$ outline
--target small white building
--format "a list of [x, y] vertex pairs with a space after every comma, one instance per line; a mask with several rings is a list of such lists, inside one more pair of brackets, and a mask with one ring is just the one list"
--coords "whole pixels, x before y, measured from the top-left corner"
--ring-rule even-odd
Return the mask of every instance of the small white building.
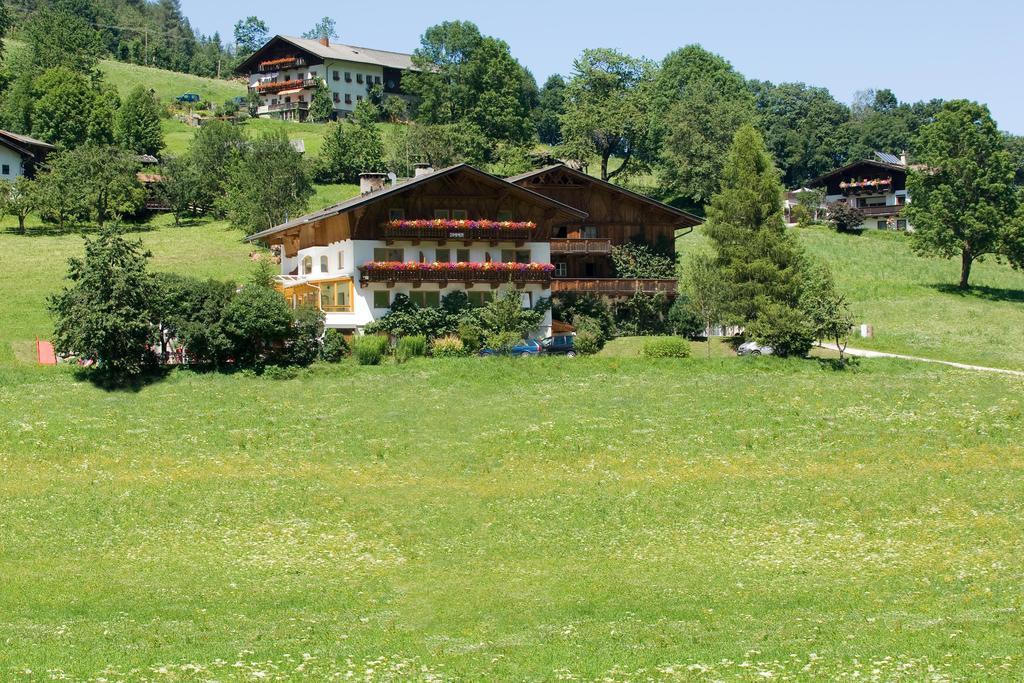
[[[444, 296], [454, 291], [465, 291], [472, 303], [478, 306], [507, 291], [519, 291], [523, 307], [531, 307], [543, 297], [551, 298], [552, 271], [550, 240], [555, 226], [585, 218], [587, 213], [464, 164], [436, 171], [422, 169], [416, 177], [388, 186], [384, 174], [362, 174], [360, 196], [249, 236], [248, 241], [263, 243], [276, 251], [280, 259], [279, 288], [292, 306], [315, 306], [324, 312], [326, 326], [352, 333], [387, 314], [396, 294], [405, 294], [422, 307], [439, 307]], [[550, 311], [538, 333], [545, 336], [551, 332]]]
[[23, 175], [31, 176], [36, 168], [55, 147], [43, 141], [4, 130], [0, 130], [0, 180], [12, 181]]
[[379, 85], [385, 95], [405, 97], [401, 87], [402, 75], [412, 68], [411, 55], [329, 42], [328, 38], [314, 39], [277, 35], [239, 64], [235, 72], [248, 77], [250, 92], [256, 93], [260, 99], [257, 116], [298, 120], [305, 120], [318, 80], [325, 83], [331, 96], [336, 116], [348, 116], [360, 101], [367, 98], [370, 88]]
[[906, 181], [908, 168], [906, 153], [899, 156], [875, 151], [874, 158], [857, 161], [819, 177], [809, 183], [810, 187], [825, 187], [825, 206], [836, 203], [846, 203], [859, 211], [865, 218], [859, 229], [893, 229], [906, 230], [912, 228], [901, 215], [903, 207], [911, 201], [906, 188]]

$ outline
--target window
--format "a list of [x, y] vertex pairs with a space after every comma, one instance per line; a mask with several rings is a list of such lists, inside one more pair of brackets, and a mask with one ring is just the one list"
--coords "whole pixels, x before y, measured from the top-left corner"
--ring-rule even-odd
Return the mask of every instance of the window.
[[451, 250], [447, 248], [438, 248], [435, 252], [435, 261], [443, 263], [451, 262]]
[[555, 268], [554, 275], [557, 277], [567, 277], [567, 262], [558, 262], [555, 264]]
[[337, 266], [339, 270], [344, 270], [344, 251], [337, 251]]
[[486, 263], [490, 263], [492, 262], [492, 258], [490, 252], [485, 252], [484, 255], [484, 262]]
[[352, 104], [351, 94], [347, 93], [344, 96], [344, 100], [345, 104]]
[[340, 94], [334, 91], [333, 96], [333, 100], [336, 104], [340, 102]]
[[588, 239], [592, 239], [597, 237], [597, 228], [594, 226], [585, 226], [582, 230], [582, 237]]
[[505, 263], [530, 263], [530, 250], [517, 250], [505, 249], [501, 251], [501, 260]]
[[448, 209], [434, 209], [434, 219], [448, 219], [450, 216]]
[[322, 255], [320, 258], [320, 272], [324, 273], [328, 272], [329, 268], [329, 260], [327, 255]]
[[332, 74], [332, 77], [334, 81], [339, 81], [340, 79], [340, 73], [338, 70], [334, 70]]
[[452, 210], [451, 215], [452, 219], [459, 220], [468, 220], [468, 214], [467, 210], [457, 209], [456, 210]]
[[403, 208], [389, 208], [389, 220], [401, 220], [405, 218], [405, 212]]
[[10, 173], [10, 168], [9, 164], [3, 164], [2, 167], [2, 174], [5, 175], [9, 175]]
[[373, 307], [379, 309], [390, 308], [390, 293], [387, 291], [374, 291], [373, 296]]
[[373, 260], [377, 262], [401, 262], [404, 258], [404, 250], [400, 248], [375, 248], [373, 252]]
[[356, 82], [359, 84], [363, 84], [364, 80], [363, 74], [361, 73], [357, 73], [356, 78]]
[[436, 308], [440, 307], [440, 293], [436, 291], [414, 291], [409, 294], [409, 298], [421, 307], [426, 308]]
[[498, 211], [496, 218], [499, 221], [509, 221], [513, 220], [513, 212], [505, 210], [503, 211]]
[[878, 229], [883, 230], [887, 228], [887, 221], [883, 220], [879, 220], [875, 222]]
[[904, 230], [906, 230], [907, 226], [907, 221], [904, 219], [898, 219], [897, 222], [897, 229]]
[[494, 296], [492, 291], [471, 291], [467, 292], [470, 304], [475, 307], [480, 307], [493, 300]]
[[381, 84], [382, 81], [381, 76], [374, 76], [374, 83], [377, 84]]
[[351, 281], [345, 280], [343, 281], [331, 282], [320, 285], [320, 301], [321, 309], [325, 311], [352, 311], [352, 304]]
[[419, 251], [418, 258], [418, 262], [421, 263], [426, 263], [425, 253], [423, 251]]
[[300, 102], [304, 102], [305, 100], [305, 96], [303, 95], [299, 95], [298, 101]]
[[471, 257], [470, 256], [470, 249], [456, 249], [456, 258], [457, 262], [469, 262]]
[[349, 82], [349, 84], [352, 80], [351, 73], [349, 72], [345, 72], [345, 82]]
[[358, 103], [359, 102], [363, 101], [363, 96], [361, 95], [357, 95], [356, 99]]
[[302, 275], [308, 275], [312, 273], [313, 265], [312, 256], [307, 256], [302, 259]]

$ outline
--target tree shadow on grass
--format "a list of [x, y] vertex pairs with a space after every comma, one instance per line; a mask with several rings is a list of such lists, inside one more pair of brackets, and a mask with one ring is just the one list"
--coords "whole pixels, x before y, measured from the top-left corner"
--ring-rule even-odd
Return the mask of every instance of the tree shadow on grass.
[[835, 372], [842, 372], [856, 370], [860, 365], [859, 359], [855, 357], [847, 356], [842, 359], [836, 358], [814, 358], [820, 369]]
[[1024, 302], [1024, 290], [981, 286], [973, 286], [963, 289], [956, 285], [945, 283], [936, 283], [928, 286], [942, 293], [955, 295], [965, 298], [969, 297], [996, 302]]
[[75, 380], [89, 382], [94, 386], [108, 392], [114, 392], [137, 393], [147, 387], [163, 380], [170, 374], [171, 368], [166, 365], [149, 369], [142, 373], [128, 377], [118, 377], [94, 367], [79, 367], [74, 370]]

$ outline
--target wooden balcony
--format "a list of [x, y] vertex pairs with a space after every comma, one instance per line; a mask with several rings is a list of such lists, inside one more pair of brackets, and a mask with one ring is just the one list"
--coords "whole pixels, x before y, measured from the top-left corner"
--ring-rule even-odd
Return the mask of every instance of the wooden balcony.
[[306, 65], [306, 61], [303, 57], [292, 56], [263, 61], [259, 63], [258, 68], [259, 72], [272, 72]]
[[410, 270], [369, 267], [360, 267], [360, 286], [364, 287], [373, 282], [384, 282], [390, 287], [397, 283], [412, 283], [415, 289], [426, 283], [436, 283], [440, 289], [451, 283], [465, 283], [467, 288], [477, 283], [487, 284], [496, 289], [500, 284], [511, 283], [519, 287], [529, 284], [540, 284], [548, 287], [552, 281], [551, 271], [528, 270], [520, 271], [471, 271], [455, 272], [444, 270]]
[[385, 222], [379, 227], [388, 245], [397, 240], [410, 240], [415, 244], [422, 240], [438, 241], [441, 245], [447, 241], [460, 241], [467, 244], [477, 241], [486, 241], [494, 245], [500, 242], [513, 242], [517, 247], [522, 245], [532, 237], [534, 230], [516, 229], [484, 228], [411, 227], [395, 227]]
[[638, 292], [652, 294], [660, 292], [674, 296], [677, 290], [677, 281], [673, 279], [639, 279], [617, 278], [554, 278], [551, 287], [553, 293], [588, 293], [607, 296], [630, 296]]
[[905, 205], [901, 204], [896, 205], [875, 206], [865, 207], [856, 207], [856, 209], [866, 216], [894, 216], [899, 214]]
[[550, 249], [552, 254], [611, 254], [611, 240], [607, 238], [559, 238], [550, 240]]
[[255, 87], [256, 91], [261, 94], [270, 94], [286, 90], [315, 88], [316, 84], [316, 79], [294, 79], [285, 81], [258, 83]]

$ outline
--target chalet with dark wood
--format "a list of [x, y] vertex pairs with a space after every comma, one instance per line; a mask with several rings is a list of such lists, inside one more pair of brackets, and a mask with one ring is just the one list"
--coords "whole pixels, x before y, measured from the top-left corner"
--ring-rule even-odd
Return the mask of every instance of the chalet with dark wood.
[[585, 212], [586, 216], [563, 222], [555, 226], [550, 245], [552, 260], [555, 267], [552, 289], [555, 293], [562, 292], [592, 293], [610, 297], [629, 296], [637, 292], [675, 294], [676, 279], [629, 279], [616, 277], [611, 257], [612, 247], [638, 240], [675, 256], [675, 240], [682, 230], [689, 230], [700, 223], [700, 219], [686, 212], [575, 170], [563, 164], [554, 165], [509, 178], [510, 182]]
[[250, 91], [260, 98], [257, 116], [299, 120], [305, 120], [314, 91], [320, 81], [326, 83], [337, 116], [345, 116], [353, 112], [358, 102], [368, 97], [369, 89], [379, 84], [385, 95], [405, 97], [401, 86], [402, 74], [413, 68], [410, 54], [333, 43], [328, 38], [310, 39], [284, 35], [277, 35], [239, 64], [235, 72], [248, 78]]
[[876, 228], [881, 229], [908, 229], [908, 224], [900, 215], [903, 208], [910, 200], [906, 188], [907, 168], [907, 158], [905, 153], [900, 156], [876, 152], [873, 158], [856, 161], [817, 178], [809, 183], [809, 187], [825, 187], [825, 204], [845, 203], [859, 210], [864, 217], [864, 221], [860, 229]]
[[[447, 293], [464, 289], [473, 303], [481, 306], [503, 290], [519, 291], [524, 307], [532, 306], [542, 297], [551, 297], [553, 269], [549, 247], [553, 233], [586, 217], [586, 212], [464, 164], [435, 171], [420, 166], [416, 177], [388, 186], [384, 174], [362, 174], [361, 195], [248, 237], [249, 242], [261, 242], [278, 252], [281, 268], [279, 287], [292, 306], [311, 305], [324, 310], [327, 326], [353, 332], [387, 313], [396, 294], [403, 292], [423, 307], [437, 307]], [[550, 333], [550, 313], [538, 333]]]

